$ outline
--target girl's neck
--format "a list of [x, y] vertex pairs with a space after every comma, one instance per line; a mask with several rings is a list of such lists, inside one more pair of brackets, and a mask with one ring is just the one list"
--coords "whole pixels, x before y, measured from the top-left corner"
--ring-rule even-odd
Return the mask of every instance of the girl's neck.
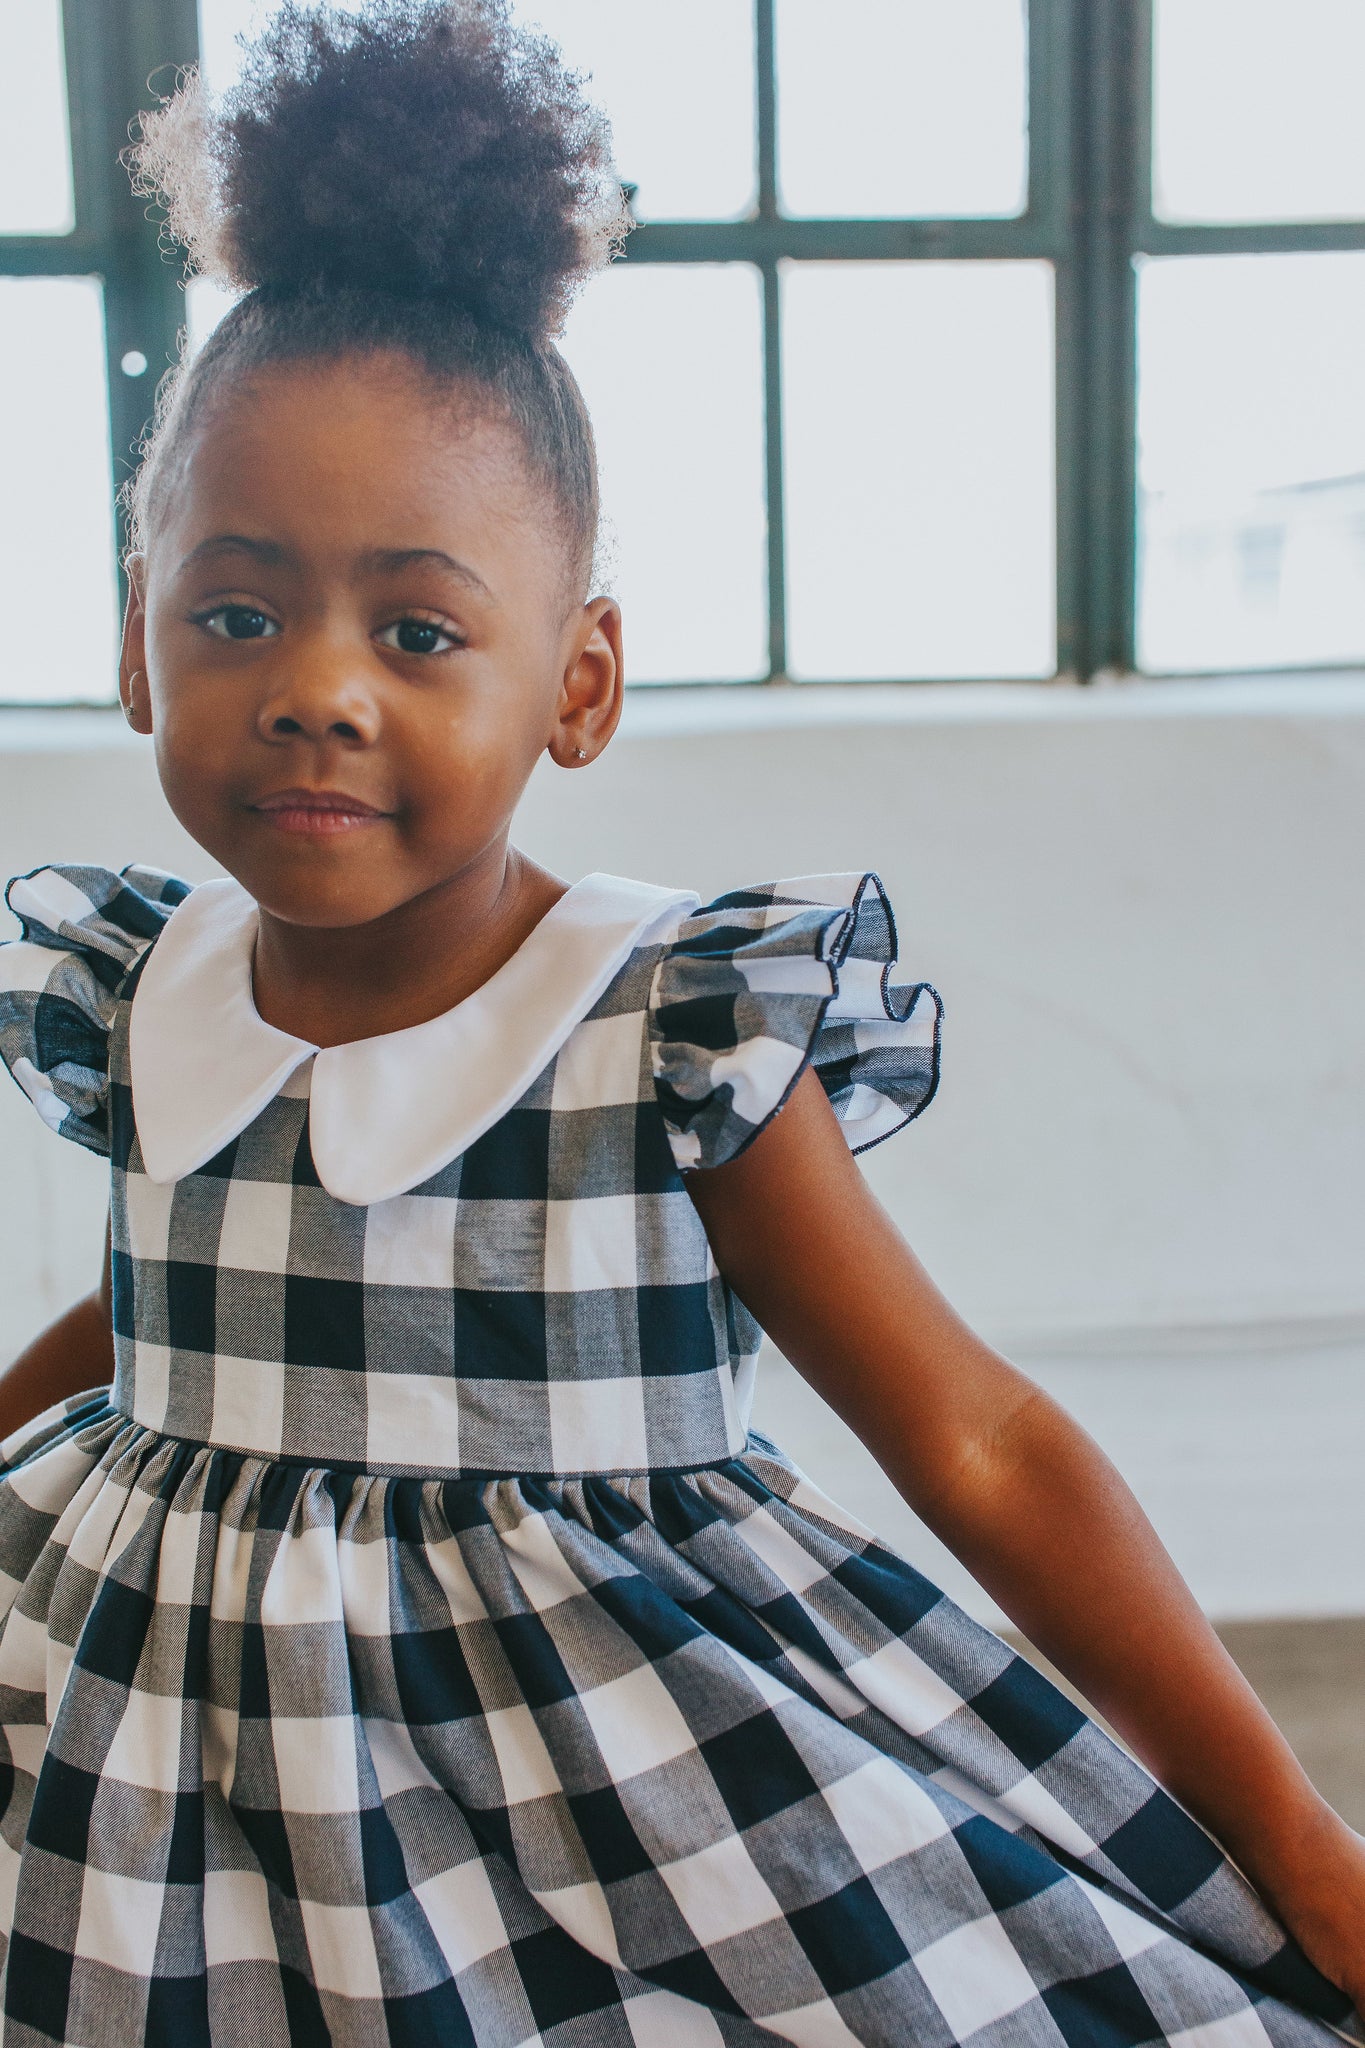
[[253, 973], [255, 1006], [265, 1022], [323, 1048], [404, 1029], [438, 1016], [476, 991], [514, 954], [567, 886], [505, 843], [468, 870], [361, 926], [309, 927], [286, 923], [261, 906]]

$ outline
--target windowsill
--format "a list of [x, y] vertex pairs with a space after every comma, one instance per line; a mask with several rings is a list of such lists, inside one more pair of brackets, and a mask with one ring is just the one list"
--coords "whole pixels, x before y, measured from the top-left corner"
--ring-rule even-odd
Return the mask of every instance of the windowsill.
[[118, 708], [61, 708], [0, 706], [0, 754], [44, 752], [87, 752], [118, 747], [133, 749], [145, 743], [126, 723]]
[[[1345, 671], [1288, 671], [1265, 675], [1139, 680], [1087, 687], [1057, 683], [829, 684], [642, 687], [628, 694], [621, 732], [639, 739], [814, 727], [1134, 722], [1222, 719], [1365, 718], [1365, 669]], [[0, 707], [0, 753], [79, 752], [144, 745], [116, 709]]]
[[634, 738], [658, 738], [717, 732], [847, 726], [1022, 724], [1224, 718], [1365, 717], [1365, 671], [1281, 672], [1273, 675], [1145, 679], [1086, 687], [1067, 683], [819, 684], [694, 688], [646, 687], [629, 693], [622, 731]]

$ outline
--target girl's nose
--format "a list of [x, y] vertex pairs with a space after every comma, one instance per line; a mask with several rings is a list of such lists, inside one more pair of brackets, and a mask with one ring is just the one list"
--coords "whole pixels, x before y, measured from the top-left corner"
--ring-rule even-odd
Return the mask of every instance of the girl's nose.
[[261, 705], [256, 725], [261, 738], [273, 743], [302, 737], [315, 742], [330, 738], [350, 746], [373, 745], [379, 731], [379, 714], [374, 695], [364, 682], [333, 664], [316, 661], [295, 663]]

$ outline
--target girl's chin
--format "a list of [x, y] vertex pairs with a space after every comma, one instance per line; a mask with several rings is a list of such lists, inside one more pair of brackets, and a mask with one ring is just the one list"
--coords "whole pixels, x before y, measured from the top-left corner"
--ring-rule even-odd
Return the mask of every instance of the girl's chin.
[[303, 843], [316, 851], [313, 858], [267, 863], [257, 858], [230, 871], [266, 914], [281, 923], [301, 927], [339, 930], [372, 924], [421, 891], [417, 885], [405, 890], [401, 877], [383, 877], [372, 864], [361, 871], [334, 848], [316, 847], [314, 842]]

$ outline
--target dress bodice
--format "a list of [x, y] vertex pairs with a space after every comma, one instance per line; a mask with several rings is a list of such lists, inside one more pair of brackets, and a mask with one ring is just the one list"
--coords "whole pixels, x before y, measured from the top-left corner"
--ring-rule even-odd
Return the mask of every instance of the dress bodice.
[[110, 1034], [116, 1405], [136, 1421], [171, 1435], [311, 1462], [383, 1470], [544, 1473], [696, 1466], [732, 1456], [744, 1443], [757, 1328], [724, 1286], [670, 1148], [651, 1073], [646, 1008], [658, 948], [636, 949], [603, 996], [513, 1106], [462, 1153], [409, 1191], [365, 1206], [344, 1203], [320, 1184], [310, 1145], [310, 1061], [220, 1153], [180, 1179], [158, 1184], [145, 1172], [127, 1077], [126, 1010]]
[[413, 1030], [322, 1052], [263, 1023], [250, 998], [254, 905], [229, 882], [190, 892], [164, 878], [46, 870], [14, 889], [26, 940], [0, 949], [0, 1047], [49, 1123], [110, 1157], [117, 1411], [166, 1436], [312, 1465], [444, 1476], [650, 1472], [714, 1465], [743, 1449], [760, 1330], [719, 1273], [684, 1175], [732, 1158], [775, 1113], [806, 1063], [815, 1065], [854, 1145], [876, 1142], [923, 1106], [936, 1081], [938, 1001], [924, 984], [892, 988], [895, 933], [879, 884], [856, 876], [737, 892], [701, 909], [693, 896], [599, 878], [575, 886], [477, 998]]

